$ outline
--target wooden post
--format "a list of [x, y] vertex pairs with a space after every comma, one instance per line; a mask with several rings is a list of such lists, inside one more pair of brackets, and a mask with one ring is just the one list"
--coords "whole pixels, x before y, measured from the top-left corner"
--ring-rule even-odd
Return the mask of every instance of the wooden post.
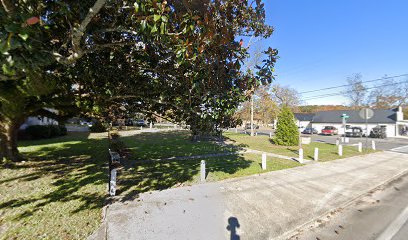
[[200, 168], [201, 178], [201, 182], [205, 182], [207, 180], [205, 179], [206, 173], [206, 165], [205, 160], [201, 160]]
[[301, 147], [299, 150], [299, 163], [303, 163], [303, 150]]
[[318, 161], [318, 148], [315, 148], [314, 151], [314, 161]]
[[358, 152], [362, 152], [362, 142], [359, 142], [358, 145]]
[[343, 155], [343, 148], [341, 144], [339, 145], [338, 146], [338, 155], [341, 156]]
[[262, 156], [262, 170], [266, 170], [266, 157], [267, 159], [266, 153], [263, 153]]

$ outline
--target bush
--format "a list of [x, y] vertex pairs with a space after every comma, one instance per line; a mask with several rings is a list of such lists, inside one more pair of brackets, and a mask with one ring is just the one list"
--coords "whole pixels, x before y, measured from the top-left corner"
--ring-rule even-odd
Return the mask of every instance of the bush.
[[291, 146], [295, 146], [299, 144], [299, 134], [298, 129], [295, 123], [295, 119], [293, 114], [289, 108], [287, 107], [283, 107], [278, 117], [277, 130], [276, 128], [275, 136], [273, 139], [274, 143], [278, 145]]
[[50, 125], [48, 126], [50, 130], [50, 137], [54, 137], [62, 135], [61, 134], [61, 133], [60, 129], [58, 125]]
[[106, 132], [107, 130], [106, 126], [105, 126], [99, 121], [95, 122], [90, 128], [90, 131], [93, 132]]
[[28, 126], [25, 130], [27, 134], [32, 138], [30, 139], [39, 139], [50, 138], [51, 136], [51, 128], [50, 128], [46, 125], [31, 125], [33, 126]]
[[67, 135], [67, 128], [63, 125], [58, 125], [60, 129], [60, 136], [64, 136]]
[[55, 125], [31, 125], [33, 126], [28, 126], [21, 135], [26, 136], [25, 138], [38, 139], [43, 139], [55, 137], [62, 136], [67, 134], [67, 130], [65, 126]]

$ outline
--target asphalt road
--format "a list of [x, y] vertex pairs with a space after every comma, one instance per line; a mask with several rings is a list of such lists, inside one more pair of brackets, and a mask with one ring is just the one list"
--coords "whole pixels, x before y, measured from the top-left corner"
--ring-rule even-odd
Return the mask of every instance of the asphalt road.
[[[293, 239], [303, 240], [310, 239], [316, 240], [333, 239], [348, 239], [399, 240], [404, 240], [408, 239], [408, 173], [382, 187], [378, 188], [374, 191], [364, 196], [354, 203], [326, 218], [320, 219], [313, 224], [308, 226], [299, 234], [291, 238]], [[408, 147], [398, 149], [398, 152], [406, 152], [408, 155]]]

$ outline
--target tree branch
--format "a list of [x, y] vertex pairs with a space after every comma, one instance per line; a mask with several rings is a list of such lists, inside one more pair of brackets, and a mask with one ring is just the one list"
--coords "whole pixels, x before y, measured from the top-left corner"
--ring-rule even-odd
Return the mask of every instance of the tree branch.
[[91, 21], [99, 12], [105, 4], [107, 0], [97, 0], [93, 6], [93, 7], [89, 9], [89, 11], [87, 15], [78, 28], [74, 28], [73, 31], [71, 43], [72, 43], [73, 53], [69, 56], [65, 58], [61, 55], [58, 53], [53, 53], [53, 54], [56, 58], [57, 61], [64, 64], [70, 64], [74, 62], [78, 59], [82, 57], [85, 53], [81, 48], [81, 41], [87, 28], [87, 27]]

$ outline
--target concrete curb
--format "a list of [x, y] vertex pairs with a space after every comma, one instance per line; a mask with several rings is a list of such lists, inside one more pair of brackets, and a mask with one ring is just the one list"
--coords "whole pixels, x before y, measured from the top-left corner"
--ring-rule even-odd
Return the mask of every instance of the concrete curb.
[[109, 208], [110, 204], [108, 204], [102, 208], [102, 218], [101, 222], [99, 226], [87, 239], [90, 240], [107, 240], [107, 236], [108, 228], [106, 220], [108, 208]]
[[318, 220], [324, 218], [328, 215], [341, 209], [343, 209], [351, 205], [363, 197], [371, 192], [372, 192], [383, 186], [388, 184], [401, 177], [407, 174], [408, 174], [408, 169], [406, 169], [401, 172], [388, 179], [363, 193], [345, 202], [339, 206], [328, 210], [322, 214], [313, 218], [310, 220], [296, 227], [291, 230], [287, 231], [281, 235], [276, 238], [276, 239], [281, 240], [285, 240], [293, 238], [303, 230], [307, 228]]

